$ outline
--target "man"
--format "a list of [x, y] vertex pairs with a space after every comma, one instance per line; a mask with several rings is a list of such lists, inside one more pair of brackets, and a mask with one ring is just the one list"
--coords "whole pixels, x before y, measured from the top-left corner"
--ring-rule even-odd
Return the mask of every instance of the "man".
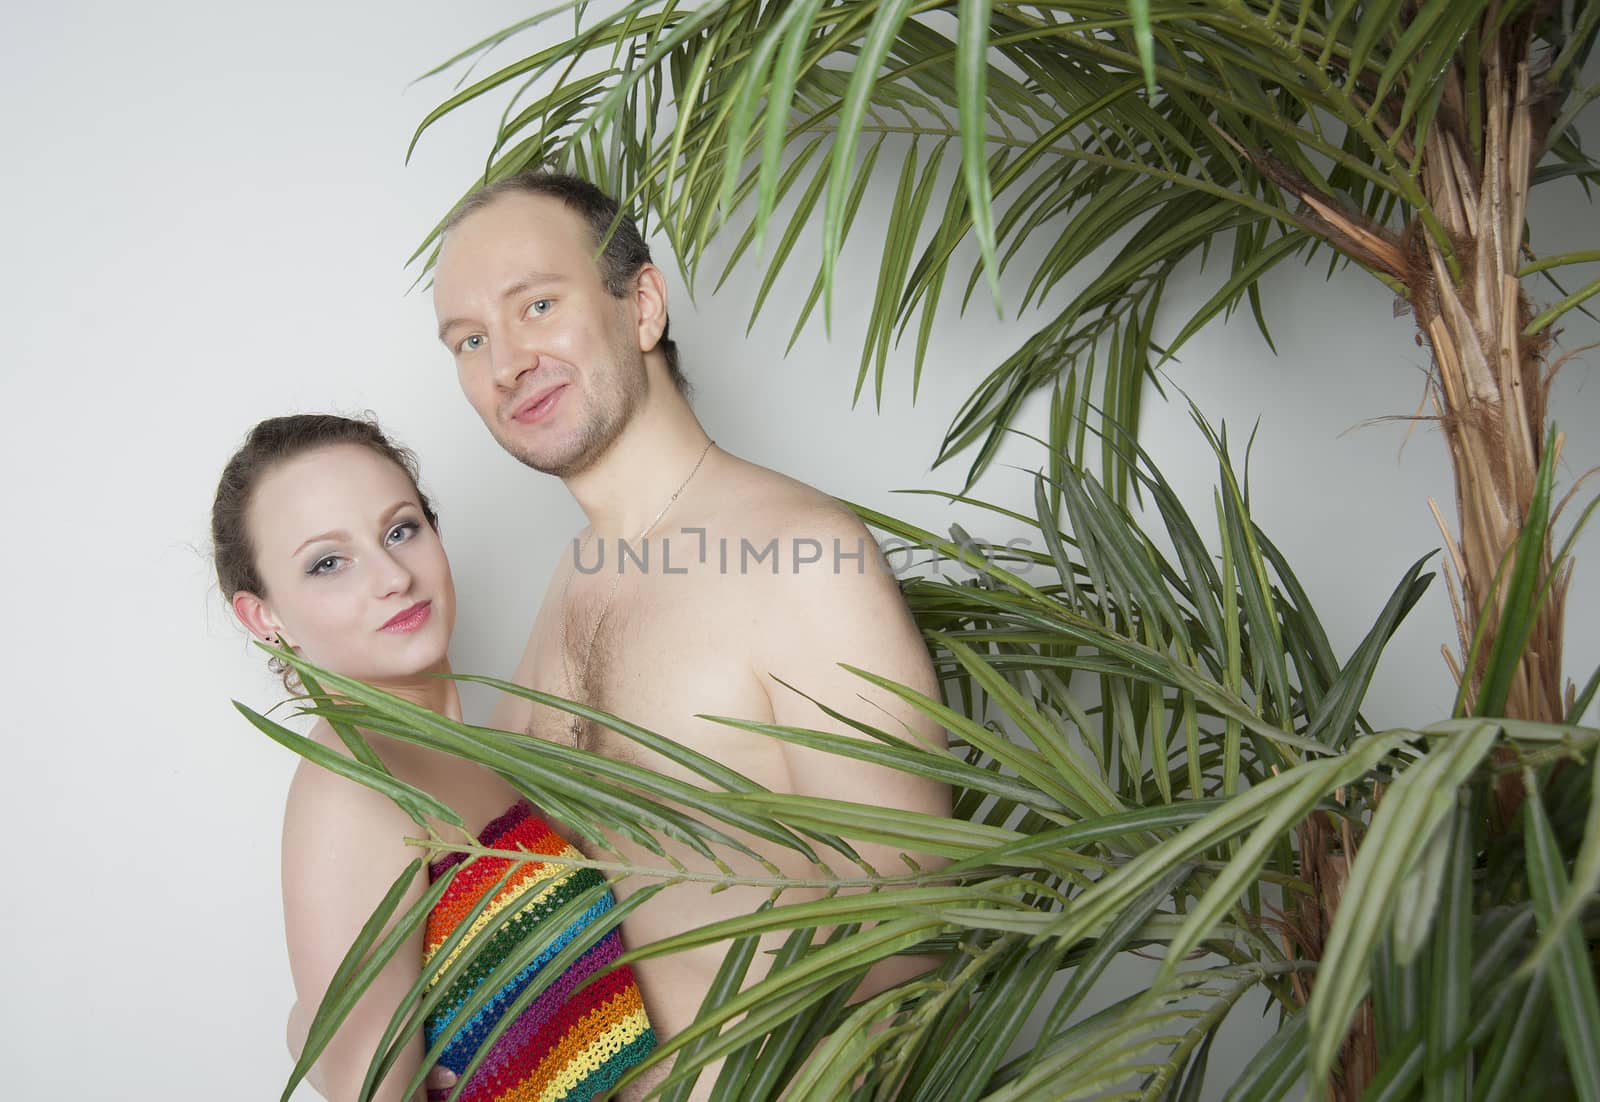
[[[891, 574], [856, 516], [826, 494], [716, 448], [691, 410], [669, 333], [665, 281], [630, 219], [611, 230], [617, 205], [590, 183], [570, 177], [530, 173], [490, 187], [465, 201], [446, 226], [434, 278], [440, 338], [455, 360], [462, 389], [496, 439], [520, 462], [563, 479], [590, 521], [552, 575], [515, 678], [522, 684], [594, 706], [672, 738], [772, 789], [948, 815], [947, 787], [695, 718], [700, 713], [859, 734], [830, 718], [801, 693], [879, 726], [942, 748], [945, 734], [896, 698], [839, 667], [845, 662], [936, 695], [931, 662]], [[667, 1039], [691, 1023], [723, 959], [715, 948], [648, 961], [635, 968], [657, 1034]], [[634, 947], [755, 908], [768, 892], [753, 887], [712, 894], [704, 884], [679, 884], [626, 918], [623, 936]], [[681, 775], [683, 771], [624, 737], [552, 709], [515, 699], [502, 705], [494, 725]], [[917, 961], [889, 961], [867, 980], [878, 988], [921, 969]], [[764, 843], [768, 857], [796, 876], [815, 873], [800, 855]], [[898, 851], [861, 845], [863, 855], [882, 871], [903, 869]], [[627, 860], [656, 867], [661, 859], [623, 838], [610, 839]], [[685, 848], [674, 854], [692, 868], [710, 867]], [[706, 1098], [716, 1075], [707, 1072], [693, 1097]], [[759, 873], [756, 862], [729, 859], [738, 872]], [[763, 972], [768, 957], [758, 952], [749, 983]], [[616, 887], [622, 899], [641, 885], [631, 880]]]

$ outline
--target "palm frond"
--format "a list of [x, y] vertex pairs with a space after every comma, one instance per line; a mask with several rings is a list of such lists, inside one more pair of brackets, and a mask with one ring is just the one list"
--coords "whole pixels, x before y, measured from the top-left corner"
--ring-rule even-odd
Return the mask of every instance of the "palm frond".
[[[665, 857], [653, 868], [597, 854], [568, 863], [652, 883], [609, 915], [605, 930], [671, 883], [765, 887], [769, 900], [752, 910], [628, 952], [625, 962], [724, 945], [731, 954], [694, 1024], [658, 1050], [676, 1062], [661, 1092], [676, 1097], [720, 1060], [715, 1097], [1071, 1098], [1122, 1092], [1146, 1099], [1193, 1096], [1218, 1024], [1248, 991], [1264, 990], [1286, 1020], [1229, 1097], [1277, 1098], [1333, 1067], [1349, 1019], [1370, 989], [1385, 1045], [1379, 1095], [1399, 1098], [1472, 1076], [1494, 1085], [1552, 1054], [1520, 1022], [1558, 1019], [1567, 1055], [1590, 1036], [1593, 984], [1562, 977], [1584, 945], [1580, 896], [1563, 863], [1593, 876], [1596, 819], [1591, 767], [1580, 784], [1552, 783], [1550, 761], [1595, 755], [1600, 729], [1479, 717], [1445, 720], [1418, 731], [1370, 731], [1358, 711], [1379, 652], [1426, 582], [1413, 565], [1355, 653], [1337, 662], [1304, 593], [1250, 514], [1222, 432], [1200, 423], [1218, 458], [1219, 500], [1211, 546], [1232, 547], [1217, 570], [1198, 525], [1142, 450], [1130, 444], [1134, 475], [1172, 537], [1169, 558], [1087, 470], [1068, 461], [1066, 484], [1036, 480], [1037, 527], [1045, 546], [1028, 560], [1031, 582], [957, 534], [949, 540], [866, 510], [866, 519], [929, 553], [963, 558], [973, 578], [913, 577], [904, 587], [951, 697], [934, 700], [857, 669], [949, 730], [950, 751], [940, 754], [854, 719], [860, 738], [728, 718], [741, 730], [951, 783], [958, 812], [951, 820], [762, 789], [743, 775], [616, 716], [507, 683], [477, 679], [602, 724], [686, 769], [697, 781], [453, 721], [285, 655], [317, 690], [303, 710], [347, 727], [462, 756], [499, 772], [533, 800], [550, 799], [592, 828], [647, 840], [647, 852], [701, 852], [699, 864]], [[1527, 791], [1559, 793], [1563, 826], [1527, 841], [1536, 879], [1492, 879], [1482, 863], [1523, 862], [1518, 838], [1489, 839], [1481, 821], [1504, 754], [1529, 765]], [[1311, 821], [1338, 822], [1351, 877], [1326, 946], [1304, 942], [1301, 921], [1319, 897]], [[398, 1006], [367, 1079], [375, 1087], [454, 977], [471, 967], [477, 941], [448, 955]], [[1163, 959], [1150, 989], [1084, 1016], [1084, 999], [1115, 957], [1135, 952]], [[849, 996], [871, 965], [897, 953], [941, 954], [939, 970], [852, 1005]], [[360, 980], [388, 959], [368, 939], [355, 947], [317, 1017], [316, 1039], [332, 1035]], [[726, 832], [730, 826], [810, 860], [815, 871], [735, 873], [718, 855], [752, 850]], [[943, 868], [872, 869], [855, 854], [863, 841], [951, 858]], [[431, 851], [529, 861], [429, 829], [413, 842]], [[352, 756], [337, 768], [418, 808], [418, 797]], [[518, 969], [552, 954], [554, 932], [531, 937], [503, 967]], [[756, 938], [785, 937], [765, 975], [752, 981]], [[1295, 657], [1279, 669], [1259, 639]], [[307, 744], [268, 729], [293, 750]]]
[[[908, 197], [918, 143], [895, 144], [881, 165], [856, 163], [859, 144], [905, 134], [959, 143], [959, 180], [942, 209], [929, 201], [940, 158], [925, 168], [917, 201], [893, 206], [862, 351], [880, 397], [890, 332], [902, 335], [921, 309], [912, 373], [919, 378], [929, 351], [928, 330], [953, 265], [972, 261], [966, 296], [985, 278], [997, 307], [1026, 311], [1108, 244], [1115, 251], [1089, 287], [1035, 330], [955, 418], [937, 455], [940, 463], [976, 447], [968, 483], [985, 470], [1024, 396], [1118, 348], [1129, 331], [1146, 348], [1168, 275], [1223, 234], [1235, 239], [1231, 270], [1165, 349], [1168, 357], [1210, 318], [1248, 298], [1264, 336], [1259, 281], [1277, 264], [1322, 241], [1405, 294], [1418, 290], [1397, 231], [1414, 223], [1457, 274], [1462, 267], [1419, 174], [1433, 127], [1446, 124], [1468, 134], [1483, 112], [1474, 68], [1481, 44], [1519, 18], [1556, 53], [1538, 94], [1562, 101], [1546, 140], [1570, 152], [1570, 124], [1595, 91], [1573, 87], [1569, 74], [1600, 32], [1588, 13], [1568, 24], [1535, 17], [1528, 5], [1280, 2], [1209, 6], [1162, 0], [1128, 6], [1090, 0], [1052, 6], [969, 0], [913, 7], [899, 0], [809, 0], [791, 5], [729, 0], [688, 7], [642, 1], [588, 21], [575, 36], [504, 67], [450, 97], [424, 119], [412, 143], [457, 108], [518, 82], [547, 83], [559, 67], [566, 75], [503, 122], [482, 180], [498, 179], [532, 165], [585, 168], [655, 213], [687, 272], [693, 272], [710, 239], [747, 203], [753, 209], [734, 262], [760, 252], [781, 200], [801, 174], [810, 178], [766, 279], [788, 260], [797, 228], [814, 221], [822, 228], [816, 294], [828, 319], [851, 204], [870, 179], [897, 180]], [[1133, 428], [1148, 359], [1111, 354], [1099, 378], [1101, 406]], [[1046, 232], [1057, 240], [1014, 303], [1001, 277], [1023, 245]], [[1119, 451], [1104, 450], [1105, 475], [1118, 501], [1127, 475]], [[1530, 327], [1532, 334], [1598, 292], [1588, 285]], [[514, 27], [452, 60], [461, 63], [508, 38]]]

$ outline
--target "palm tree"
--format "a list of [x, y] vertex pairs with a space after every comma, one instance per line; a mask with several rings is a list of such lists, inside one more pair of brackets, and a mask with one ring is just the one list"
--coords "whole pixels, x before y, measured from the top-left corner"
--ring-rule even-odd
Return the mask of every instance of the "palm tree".
[[[1385, 283], [1412, 314], [1433, 359], [1432, 398], [1456, 475], [1459, 533], [1447, 538], [1446, 572], [1460, 635], [1452, 667], [1470, 702], [1487, 693], [1490, 713], [1553, 721], [1565, 714], [1561, 659], [1564, 577], [1557, 578], [1510, 684], [1487, 684], [1466, 659], [1481, 618], [1493, 639], [1502, 612], [1494, 583], [1526, 521], [1545, 441], [1551, 326], [1600, 290], [1600, 278], [1569, 294], [1552, 277], [1561, 267], [1600, 261], [1600, 246], [1535, 258], [1524, 220], [1531, 188], [1554, 178], [1600, 174], [1579, 147], [1574, 122], [1600, 89], [1577, 84], [1600, 27], [1600, 6], [1552, 0], [1462, 0], [1388, 3], [1197, 0], [1031, 4], [862, 0], [715, 0], [695, 6], [639, 0], [466, 87], [426, 116], [413, 140], [462, 104], [516, 85], [482, 179], [494, 180], [538, 164], [578, 168], [652, 209], [691, 278], [710, 238], [753, 205], [727, 271], [761, 251], [780, 199], [797, 195], [755, 307], [820, 209], [821, 265], [800, 322], [830, 302], [838, 256], [865, 187], [878, 176], [896, 188], [856, 391], [871, 370], [880, 393], [890, 346], [921, 313], [912, 370], [921, 374], [932, 320], [969, 236], [980, 254], [966, 282], [964, 304], [984, 280], [1001, 306], [1000, 276], [1024, 242], [1047, 229], [1055, 238], [1015, 308], [1024, 310], [1130, 225], [1138, 227], [1070, 302], [1031, 334], [977, 389], [945, 435], [938, 461], [975, 449], [967, 484], [986, 468], [1026, 396], [1053, 387], [1052, 440], [1080, 452], [1096, 406], [1125, 430], [1135, 431], [1159, 305], [1168, 276], [1195, 253], [1231, 248], [1225, 280], [1159, 352], [1169, 359], [1202, 324], [1247, 299], [1264, 336], [1259, 280], [1291, 256], [1309, 261], [1320, 249]], [[583, 5], [565, 2], [476, 45], [435, 72], [480, 55], [522, 29]], [[1113, 432], [1103, 446], [1104, 479], [1121, 501], [1130, 475]], [[1522, 286], [1538, 273], [1563, 297], [1538, 311]], [[945, 158], [959, 156], [961, 187], [937, 188]], [[521, 100], [557, 73], [547, 94]]]
[[[880, 178], [895, 194], [858, 382], [881, 391], [890, 345], [918, 321], [914, 369], [921, 373], [931, 321], [957, 264], [1002, 305], [1002, 273], [1041, 231], [1053, 238], [1015, 309], [1022, 311], [1110, 241], [1114, 255], [981, 384], [945, 435], [939, 460], [970, 453], [969, 484], [985, 470], [1024, 397], [1053, 388], [1049, 470], [1037, 482], [1038, 584], [1008, 562], [864, 510], [880, 529], [973, 564], [975, 582], [912, 581], [906, 591], [946, 680], [943, 700], [907, 696], [954, 735], [952, 756], [933, 755], [865, 724], [866, 742], [765, 726], [759, 732], [955, 783], [958, 815], [947, 823], [765, 792], [615, 717], [497, 683], [631, 735], [704, 777], [705, 790], [689, 799], [649, 771], [450, 722], [301, 663], [312, 702], [358, 748], [365, 728], [468, 756], [500, 770], [530, 796], [616, 826], [594, 787], [687, 809], [708, 849], [733, 820], [816, 857], [824, 903], [786, 904], [778, 878], [770, 908], [634, 952], [643, 956], [721, 940], [731, 946], [717, 992], [737, 992], [759, 933], [792, 931], [773, 973], [738, 996], [709, 998], [696, 1024], [664, 1048], [679, 1055], [665, 1097], [679, 1097], [706, 1063], [725, 1057], [720, 1098], [1196, 1098], [1218, 1024], [1246, 993], [1266, 992], [1281, 1025], [1227, 1097], [1280, 1098], [1322, 1081], [1339, 1097], [1600, 1097], [1600, 1002], [1593, 965], [1600, 872], [1600, 731], [1578, 725], [1600, 682], [1564, 686], [1559, 645], [1571, 538], [1556, 546], [1553, 473], [1561, 438], [1545, 429], [1552, 325], [1600, 290], [1600, 280], [1567, 294], [1553, 275], [1600, 249], [1536, 258], [1525, 241], [1526, 196], [1539, 181], [1600, 171], [1580, 150], [1572, 122], [1600, 89], [1576, 84], [1600, 25], [1600, 5], [1465, 0], [1376, 4], [1209, 0], [1039, 4], [873, 0], [711, 1], [696, 7], [640, 0], [470, 85], [429, 114], [418, 133], [469, 100], [514, 89], [483, 179], [544, 165], [577, 168], [652, 212], [693, 279], [710, 239], [748, 210], [722, 278], [773, 242], [756, 311], [805, 228], [820, 220], [822, 261], [798, 325], [829, 303], [841, 246], [865, 189]], [[1458, 697], [1421, 731], [1373, 731], [1359, 707], [1382, 647], [1429, 581], [1414, 565], [1356, 652], [1339, 662], [1288, 563], [1250, 518], [1224, 435], [1199, 422], [1219, 460], [1213, 559], [1198, 525], [1136, 444], [1143, 379], [1210, 319], [1245, 302], [1266, 335], [1258, 282], [1279, 262], [1320, 252], [1383, 281], [1411, 311], [1433, 358], [1433, 399], [1456, 472], [1458, 524], [1442, 562], [1459, 625]], [[409, 806], [427, 846], [461, 848], [428, 818], [461, 825], [444, 807], [396, 786], [367, 755], [343, 759], [244, 708], [269, 735]], [[1162, 345], [1153, 339], [1165, 281], [1189, 257], [1227, 246], [1231, 259], [1215, 294]], [[382, 906], [314, 1025], [301, 1074], [384, 953]], [[831, 867], [859, 839], [936, 845], [955, 863], [936, 874]], [[912, 947], [944, 949], [943, 969], [855, 1006], [845, 1000], [872, 961]], [[1119, 953], [1160, 957], [1152, 987], [1085, 1015], [1083, 996]], [[1162, 553], [1128, 507], [1129, 490], [1148, 502], [1175, 554]], [[395, 1044], [429, 1005], [421, 989], [395, 1013]], [[1561, 299], [1539, 311], [1522, 284], [1538, 274]], [[597, 863], [616, 874], [675, 880], [682, 871]], [[446, 65], [470, 58], [571, 2], [483, 42]], [[1082, 459], [1098, 433], [1099, 475]]]
[[[531, 800], [592, 826], [684, 839], [713, 856], [731, 824], [812, 857], [814, 876], [750, 878], [602, 859], [574, 862], [656, 882], [759, 883], [773, 892], [770, 906], [631, 951], [631, 960], [722, 942], [727, 961], [693, 1026], [658, 1050], [678, 1058], [661, 1097], [681, 1098], [706, 1064], [723, 1058], [717, 1098], [1025, 1099], [1198, 1097], [1215, 1031], [1240, 1000], [1262, 991], [1281, 1020], [1229, 1099], [1297, 1098], [1307, 1074], [1354, 1098], [1376, 1078], [1380, 1097], [1455, 1096], [1474, 1081], [1488, 1098], [1600, 1091], [1600, 1002], [1589, 957], [1596, 935], [1590, 902], [1600, 871], [1599, 729], [1461, 714], [1416, 731], [1372, 731], [1359, 706], [1385, 643], [1430, 582], [1422, 560], [1407, 571], [1361, 645], [1341, 664], [1284, 557], [1250, 517], [1222, 435], [1207, 432], [1220, 460], [1215, 537], [1220, 569], [1172, 488], [1135, 447], [1130, 468], [1176, 549], [1170, 560], [1090, 472], [1075, 466], [1059, 487], [1037, 480], [1039, 547], [1004, 559], [864, 510], [883, 531], [972, 567], [975, 580], [921, 579], [906, 586], [946, 687], [939, 701], [882, 681], [951, 732], [952, 753], [940, 755], [860, 721], [866, 739], [728, 720], [750, 732], [951, 782], [957, 796], [952, 820], [774, 792], [620, 718], [500, 680], [469, 678], [602, 723], [699, 776], [695, 791], [648, 768], [449, 720], [283, 652], [312, 694], [303, 711], [328, 719], [354, 752], [344, 757], [239, 704], [257, 728], [316, 762], [385, 793], [413, 814], [423, 848], [527, 859], [462, 842], [459, 815], [388, 776], [361, 734], [367, 730], [468, 758], [498, 771]], [[372, 979], [449, 883], [443, 878], [405, 915], [395, 906], [421, 862], [403, 874], [351, 950], [316, 1017], [291, 1089]], [[473, 955], [470, 949], [400, 1004], [368, 1078], [375, 1084]], [[900, 951], [945, 953], [941, 969], [853, 1006], [846, 1000], [871, 964]], [[1082, 1004], [1113, 958], [1132, 952], [1162, 961], [1152, 985], [1089, 1015]], [[871, 869], [849, 846], [863, 839], [949, 858], [938, 871]], [[648, 886], [558, 955], [520, 997], [522, 1006], [634, 905], [649, 905]], [[1518, 830], [1495, 827], [1492, 792], [1508, 772], [1525, 785]], [[741, 991], [760, 934], [789, 933], [770, 974]], [[566, 915], [502, 966], [509, 975], [544, 953]], [[1507, 607], [1534, 604], [1534, 577], [1522, 572]], [[1487, 672], [1501, 677], [1520, 655], [1497, 649]], [[1549, 462], [1536, 487], [1536, 506], [1549, 508]], [[822, 901], [785, 899], [791, 888], [826, 889]]]

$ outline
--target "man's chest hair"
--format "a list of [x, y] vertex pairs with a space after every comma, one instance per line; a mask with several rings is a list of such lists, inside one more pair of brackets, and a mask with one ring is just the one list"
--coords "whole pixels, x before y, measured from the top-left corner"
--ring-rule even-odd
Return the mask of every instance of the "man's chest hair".
[[[607, 712], [674, 739], [704, 741], [708, 722], [696, 716], [715, 713], [760, 721], [771, 719], [770, 703], [751, 667], [749, 641], [716, 635], [699, 626], [676, 631], [621, 620], [601, 626], [588, 663], [581, 662], [583, 644], [572, 644], [563, 662], [560, 637], [545, 641], [534, 680], [534, 688]], [[534, 705], [527, 733], [571, 746], [571, 713], [549, 706]], [[585, 722], [580, 733], [585, 749], [601, 749], [588, 743], [595, 737], [594, 724]], [[607, 749], [615, 741], [634, 748], [635, 742], [613, 732], [603, 732]]]

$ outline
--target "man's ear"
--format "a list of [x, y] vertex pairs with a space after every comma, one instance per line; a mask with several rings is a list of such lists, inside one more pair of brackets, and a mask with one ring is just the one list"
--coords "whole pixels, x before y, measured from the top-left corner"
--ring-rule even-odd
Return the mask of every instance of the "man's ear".
[[657, 347], [666, 328], [668, 319], [666, 286], [663, 274], [655, 265], [647, 263], [642, 265], [635, 278], [634, 297], [637, 315], [639, 351], [647, 352]]
[[233, 596], [231, 604], [234, 614], [251, 633], [263, 641], [275, 640], [287, 643], [279, 623], [266, 602], [256, 594], [246, 591], [240, 591]]

